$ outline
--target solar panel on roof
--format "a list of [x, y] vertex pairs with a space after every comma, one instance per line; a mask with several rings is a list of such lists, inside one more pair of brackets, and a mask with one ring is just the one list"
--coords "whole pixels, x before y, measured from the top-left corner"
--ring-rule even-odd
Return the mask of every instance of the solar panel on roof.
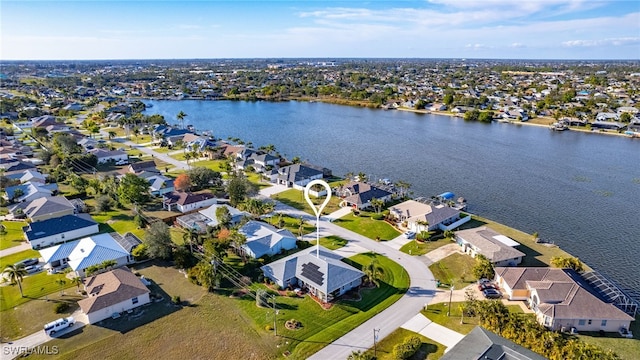
[[301, 266], [302, 270], [301, 275], [305, 277], [315, 283], [319, 285], [323, 285], [324, 281], [324, 274], [319, 271], [319, 267], [315, 264], [311, 263], [306, 263]]

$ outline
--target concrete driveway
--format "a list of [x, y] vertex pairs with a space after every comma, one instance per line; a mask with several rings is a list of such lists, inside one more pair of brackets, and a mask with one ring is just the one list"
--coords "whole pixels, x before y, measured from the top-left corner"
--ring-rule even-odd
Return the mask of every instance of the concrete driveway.
[[12, 359], [23, 353], [28, 353], [31, 351], [38, 353], [56, 355], [56, 349], [44, 347], [42, 346], [54, 338], [57, 338], [75, 330], [79, 329], [88, 324], [88, 318], [78, 309], [71, 315], [76, 320], [75, 324], [71, 327], [63, 329], [57, 332], [54, 337], [50, 337], [42, 330], [30, 335], [14, 341], [2, 344], [0, 359]]

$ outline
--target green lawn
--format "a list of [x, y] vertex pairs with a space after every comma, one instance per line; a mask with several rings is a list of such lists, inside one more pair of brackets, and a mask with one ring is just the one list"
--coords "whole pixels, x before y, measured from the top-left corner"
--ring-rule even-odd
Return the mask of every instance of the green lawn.
[[476, 263], [476, 260], [468, 255], [456, 253], [453, 253], [445, 258], [429, 266], [430, 271], [434, 274], [435, 279], [440, 280], [442, 284], [448, 286], [453, 284], [454, 287], [458, 289], [462, 289], [475, 281], [472, 270]]
[[320, 245], [331, 250], [334, 250], [343, 247], [347, 245], [348, 241], [340, 237], [333, 235], [329, 236], [320, 238]]
[[434, 241], [427, 241], [421, 242], [414, 240], [406, 244], [400, 248], [402, 252], [416, 256], [423, 255], [442, 246], [450, 244], [451, 240], [442, 237]]
[[155, 147], [151, 149], [158, 153], [167, 153], [173, 150], [166, 147]]
[[[284, 228], [292, 232], [296, 237], [300, 235], [299, 228], [299, 219], [283, 214], [282, 219], [284, 222]], [[314, 225], [304, 222], [302, 230], [302, 235], [305, 235], [315, 231], [316, 229]], [[280, 215], [276, 215], [271, 218], [265, 220], [270, 224], [275, 226], [279, 223]]]
[[[376, 349], [377, 360], [395, 360], [393, 349], [395, 345], [403, 342], [408, 338], [412, 336], [418, 336], [422, 341], [422, 345], [416, 354], [410, 358], [411, 360], [434, 359], [438, 359], [444, 354], [445, 346], [419, 334], [413, 332], [402, 328], [399, 328], [377, 343], [377, 351]], [[374, 349], [372, 348], [367, 351], [366, 353], [372, 356], [374, 355]]]
[[[17, 339], [41, 330], [44, 324], [62, 317], [71, 315], [78, 307], [77, 300], [83, 298], [76, 294], [76, 290], [70, 289], [62, 297], [58, 291], [51, 294], [44, 298], [33, 299], [14, 308], [8, 309], [1, 312], [2, 324], [0, 328], [0, 339], [4, 342]], [[54, 313], [54, 306], [60, 302], [66, 302], [70, 306], [68, 310], [61, 314]]]
[[3, 269], [8, 265], [14, 264], [19, 261], [29, 258], [39, 258], [40, 256], [39, 252], [32, 249], [30, 249], [2, 257], [0, 257], [0, 268]]
[[[65, 278], [65, 274], [55, 274], [49, 275], [45, 270], [38, 273], [24, 277], [22, 283], [24, 297], [21, 297], [17, 284], [15, 285], [0, 286], [0, 311], [4, 311], [10, 309], [34, 299], [42, 297], [49, 294], [59, 292], [70, 287], [75, 287], [69, 279]], [[64, 279], [67, 283], [61, 287], [56, 281], [58, 279]]]
[[634, 336], [632, 339], [621, 338], [617, 333], [605, 333], [605, 337], [601, 337], [598, 333], [580, 333], [577, 337], [584, 341], [584, 342], [598, 346], [604, 349], [609, 349], [613, 351], [623, 359], [637, 359], [640, 352], [640, 314], [636, 316], [636, 320], [631, 323], [630, 328]]
[[386, 241], [391, 240], [401, 234], [399, 231], [389, 224], [382, 220], [372, 220], [371, 217], [364, 217], [356, 216], [352, 213], [335, 220], [334, 223], [340, 226], [372, 239], [380, 238], [380, 241]]
[[[277, 297], [276, 303], [280, 310], [278, 316], [278, 334], [286, 338], [289, 342], [282, 351], [287, 350], [292, 352], [290, 358], [297, 359], [302, 359], [306, 358], [334, 340], [345, 334], [399, 299], [409, 286], [409, 277], [405, 270], [398, 264], [383, 256], [368, 253], [354, 256], [349, 260], [355, 265], [361, 267], [374, 259], [378, 260], [380, 265], [384, 270], [384, 275], [379, 288], [361, 290], [362, 300], [358, 301], [351, 301], [341, 300], [331, 308], [326, 310], [308, 296], [303, 298], [295, 297]], [[257, 307], [254, 300], [250, 298], [244, 298], [238, 301], [239, 306], [252, 318], [260, 329], [273, 324], [272, 310]], [[303, 328], [296, 330], [288, 330], [284, 328], [284, 322], [292, 318], [302, 322]]]
[[205, 167], [211, 169], [215, 171], [222, 172], [224, 171], [223, 167], [224, 167], [225, 160], [203, 160], [201, 161], [197, 161], [192, 163], [192, 166], [197, 167]]
[[2, 225], [6, 228], [6, 234], [0, 235], [0, 250], [2, 250], [19, 245], [26, 241], [22, 229], [22, 228], [28, 224], [26, 222], [18, 221], [2, 221]]
[[[315, 214], [304, 198], [304, 194], [302, 191], [294, 189], [290, 189], [283, 192], [273, 195], [272, 198], [297, 209], [307, 212], [308, 214], [315, 215]], [[339, 209], [339, 204], [341, 200], [338, 197], [332, 196], [330, 201], [324, 209], [322, 214], [329, 214]], [[313, 202], [318, 205], [324, 201], [325, 197], [322, 197], [318, 199], [310, 196]]]
[[[446, 316], [449, 309], [449, 303], [441, 303], [429, 305], [426, 310], [422, 310], [421, 313], [432, 321], [462, 334], [468, 334], [473, 328], [479, 324], [479, 319], [475, 317], [470, 317], [466, 316], [462, 318], [461, 306], [465, 302], [452, 302], [451, 307], [450, 316]], [[510, 305], [506, 307], [512, 313], [523, 313], [522, 309], [516, 305]], [[486, 300], [489, 301], [496, 301], [494, 300]]]

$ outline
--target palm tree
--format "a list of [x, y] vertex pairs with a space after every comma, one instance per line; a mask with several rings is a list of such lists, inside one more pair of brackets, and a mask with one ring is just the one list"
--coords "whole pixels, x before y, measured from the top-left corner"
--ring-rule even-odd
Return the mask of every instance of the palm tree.
[[[424, 231], [428, 231], [428, 227], [429, 225], [428, 221], [424, 220], [416, 220], [415, 222], [417, 226], [416, 232]], [[422, 227], [422, 231], [421, 229]]]
[[61, 288], [61, 296], [65, 295], [64, 294], [64, 285], [66, 284], [66, 280], [62, 278], [60, 278], [55, 281], [56, 285], [57, 283]]
[[236, 230], [232, 230], [230, 236], [230, 238], [236, 250], [241, 256], [244, 264], [248, 263], [247, 262], [246, 258], [246, 254], [242, 246], [246, 243], [247, 239], [244, 235]]
[[182, 111], [180, 111], [176, 116], [177, 120], [180, 122], [182, 130], [183, 128], [184, 130], [184, 118], [188, 115]]
[[379, 287], [379, 281], [381, 277], [384, 272], [378, 261], [374, 259], [364, 267], [363, 271], [365, 275], [368, 280], [368, 282], [373, 284], [377, 287]]
[[108, 134], [108, 139], [111, 140], [114, 138], [115, 138], [116, 134], [116, 132], [114, 131], [109, 131]]
[[271, 144], [269, 144], [264, 147], [265, 151], [269, 154], [276, 151], [276, 149], [275, 145]]
[[359, 172], [357, 176], [358, 177], [358, 181], [363, 182], [367, 182], [368, 178], [367, 180], [367, 175], [363, 172]]
[[77, 292], [80, 292], [80, 285], [83, 284], [82, 278], [78, 276], [71, 278], [71, 282], [77, 286]]
[[12, 284], [17, 283], [20, 291], [21, 297], [24, 297], [23, 291], [22, 284], [23, 277], [28, 274], [24, 267], [21, 263], [20, 265], [7, 265], [1, 274], [8, 277], [8, 279]]
[[196, 230], [192, 228], [187, 228], [189, 229], [185, 229], [185, 231], [183, 234], [183, 241], [188, 241], [189, 243], [190, 248], [190, 252], [193, 253], [193, 244], [194, 242], [198, 243], [199, 242], [199, 238], [200, 236]]

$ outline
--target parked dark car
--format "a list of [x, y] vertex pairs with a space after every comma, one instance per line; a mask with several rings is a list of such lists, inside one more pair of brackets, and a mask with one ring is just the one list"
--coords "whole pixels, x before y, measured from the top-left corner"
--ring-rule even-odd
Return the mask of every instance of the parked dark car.
[[478, 289], [482, 291], [486, 290], [487, 289], [493, 289], [497, 290], [498, 288], [498, 286], [494, 284], [490, 283], [483, 283], [479, 285], [478, 284]]
[[25, 267], [38, 264], [39, 262], [40, 261], [36, 258], [29, 258], [16, 263], [15, 262], [15, 266], [19, 266], [21, 265]]
[[483, 291], [483, 293], [484, 297], [488, 299], [498, 299], [502, 298], [502, 294], [497, 290], [493, 289], [487, 289]]

